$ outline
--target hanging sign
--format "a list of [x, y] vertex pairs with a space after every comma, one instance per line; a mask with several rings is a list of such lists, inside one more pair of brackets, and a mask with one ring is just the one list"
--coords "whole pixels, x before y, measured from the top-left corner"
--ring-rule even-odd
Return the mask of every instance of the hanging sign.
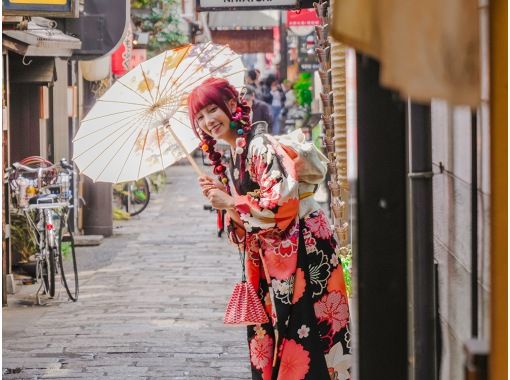
[[289, 9], [298, 8], [298, 0], [196, 0], [196, 8], [198, 12], [205, 11], [225, 11], [248, 10], [275, 9]]
[[3, 5], [2, 9], [4, 15], [38, 16], [47, 16], [69, 18], [79, 18], [79, 0], [3, 0]]
[[317, 55], [314, 50], [316, 43], [314, 33], [312, 33], [306, 36], [298, 36], [298, 68], [299, 72], [308, 72], [312, 73], [319, 69], [319, 64], [318, 60]]
[[316, 13], [315, 9], [302, 9], [298, 11], [291, 10], [287, 11], [287, 24], [289, 27], [312, 26], [316, 26], [321, 24], [321, 23]]

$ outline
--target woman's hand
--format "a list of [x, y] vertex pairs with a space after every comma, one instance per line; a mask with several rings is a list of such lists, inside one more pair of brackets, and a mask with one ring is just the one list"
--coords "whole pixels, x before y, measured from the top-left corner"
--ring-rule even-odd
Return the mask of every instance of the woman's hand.
[[235, 203], [233, 197], [221, 190], [216, 188], [211, 188], [213, 189], [208, 190], [207, 197], [210, 202], [212, 207], [216, 209], [221, 210], [225, 209], [226, 210], [235, 208]]
[[226, 189], [224, 185], [218, 181], [208, 176], [204, 175], [199, 177], [199, 184], [201, 188], [202, 192], [205, 197], [208, 197], [209, 192], [213, 189], [217, 189], [225, 193], [226, 193]]

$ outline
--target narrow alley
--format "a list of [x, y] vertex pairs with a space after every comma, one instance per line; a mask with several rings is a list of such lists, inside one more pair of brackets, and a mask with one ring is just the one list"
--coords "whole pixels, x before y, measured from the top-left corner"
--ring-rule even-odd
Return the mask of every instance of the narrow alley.
[[[20, 295], [9, 298], [10, 306], [3, 309], [3, 368], [15, 373], [4, 375], [3, 379], [96, 378], [121, 379], [248, 379], [250, 375], [245, 329], [241, 327], [228, 327], [223, 324], [224, 309], [234, 283], [239, 280], [240, 265], [236, 252], [225, 240], [216, 238], [215, 215], [203, 209], [204, 200], [196, 183], [194, 173], [189, 166], [175, 166], [167, 169], [168, 183], [159, 194], [155, 194], [148, 207], [143, 213], [129, 221], [115, 224], [114, 235], [94, 250], [113, 256], [110, 263], [96, 270], [81, 271], [80, 297], [77, 303], [50, 301], [48, 306], [27, 306], [29, 299], [20, 300]], [[83, 255], [84, 250], [79, 248], [77, 260], [88, 260]], [[67, 299], [62, 293], [61, 300]]]

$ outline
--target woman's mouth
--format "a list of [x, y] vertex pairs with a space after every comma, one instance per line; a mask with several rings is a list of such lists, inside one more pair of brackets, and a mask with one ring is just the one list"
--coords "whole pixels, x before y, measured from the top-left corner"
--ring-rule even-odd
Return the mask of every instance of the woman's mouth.
[[215, 126], [210, 129], [211, 134], [212, 133], [216, 133], [221, 127], [221, 124], [219, 124]]

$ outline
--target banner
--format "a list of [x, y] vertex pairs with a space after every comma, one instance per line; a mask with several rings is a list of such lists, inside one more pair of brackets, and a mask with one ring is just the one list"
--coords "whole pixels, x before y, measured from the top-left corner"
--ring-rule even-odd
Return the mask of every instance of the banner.
[[272, 9], [286, 9], [297, 8], [298, 0], [196, 0], [196, 8], [198, 12], [205, 11], [223, 11], [227, 10], [231, 11], [240, 10], [249, 10]]

